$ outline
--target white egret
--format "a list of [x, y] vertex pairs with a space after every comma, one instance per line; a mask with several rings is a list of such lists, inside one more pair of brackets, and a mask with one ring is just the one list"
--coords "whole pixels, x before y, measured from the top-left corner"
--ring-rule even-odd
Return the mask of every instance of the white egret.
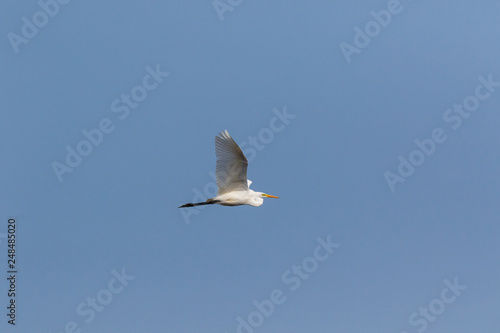
[[227, 206], [249, 205], [257, 207], [263, 204], [264, 198], [278, 198], [278, 197], [249, 189], [251, 181], [247, 179], [247, 170], [248, 162], [242, 151], [226, 130], [215, 137], [215, 148], [217, 160], [216, 165], [216, 178], [218, 189], [218, 195], [203, 202], [197, 203], [187, 203], [178, 208], [191, 207], [200, 205], [217, 204]]

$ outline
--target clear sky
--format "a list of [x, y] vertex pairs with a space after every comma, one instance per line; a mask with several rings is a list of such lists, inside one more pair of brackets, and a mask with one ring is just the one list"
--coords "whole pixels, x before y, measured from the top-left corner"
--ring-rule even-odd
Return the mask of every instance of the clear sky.
[[[151, 1], [3, 1], [0, 12], [1, 56], [0, 196], [0, 332], [173, 332], [186, 333], [395, 332], [498, 332], [500, 328], [500, 175], [500, 48], [499, 1], [364, 0], [360, 1]], [[214, 137], [226, 128], [250, 160], [248, 175], [254, 190], [280, 196], [258, 208], [209, 206], [182, 210], [176, 207], [214, 194]], [[8, 218], [14, 218], [16, 226], [15, 297], [8, 297]], [[8, 323], [9, 301], [15, 301], [15, 326]]]

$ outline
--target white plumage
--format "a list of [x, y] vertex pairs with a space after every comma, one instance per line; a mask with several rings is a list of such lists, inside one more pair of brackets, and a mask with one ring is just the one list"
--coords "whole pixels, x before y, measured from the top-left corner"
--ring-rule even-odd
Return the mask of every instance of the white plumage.
[[250, 205], [256, 207], [262, 205], [265, 197], [272, 198], [278, 198], [278, 197], [255, 191], [249, 189], [251, 181], [247, 179], [247, 171], [248, 161], [239, 147], [229, 134], [227, 130], [215, 137], [215, 148], [217, 160], [216, 165], [216, 178], [218, 189], [218, 195], [214, 198], [209, 199], [205, 202], [197, 203], [190, 203], [180, 206], [179, 208], [210, 204], [218, 204], [227, 206]]

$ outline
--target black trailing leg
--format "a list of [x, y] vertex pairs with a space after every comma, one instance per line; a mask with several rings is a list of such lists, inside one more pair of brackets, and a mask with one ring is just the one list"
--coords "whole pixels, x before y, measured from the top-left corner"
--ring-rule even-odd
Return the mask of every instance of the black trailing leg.
[[209, 199], [207, 201], [198, 203], [188, 203], [180, 206], [177, 208], [182, 208], [193, 207], [203, 205], [216, 204], [220, 202], [219, 200]]

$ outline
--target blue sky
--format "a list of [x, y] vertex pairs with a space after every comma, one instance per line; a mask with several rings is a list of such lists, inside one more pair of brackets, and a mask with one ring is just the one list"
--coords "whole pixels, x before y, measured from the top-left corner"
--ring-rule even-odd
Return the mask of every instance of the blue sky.
[[[500, 86], [499, 1], [319, 1], [130, 1], [87, 2], [45, 0], [3, 3], [0, 13], [2, 68], [0, 97], [2, 102], [0, 183], [1, 193], [0, 251], [1, 332], [408, 332], [498, 332], [500, 299], [499, 238]], [[254, 190], [280, 196], [258, 208], [213, 206], [181, 211], [177, 206], [214, 193], [214, 136], [226, 128], [250, 159], [248, 174]], [[16, 326], [7, 323], [7, 230], [9, 217], [16, 219]]]

